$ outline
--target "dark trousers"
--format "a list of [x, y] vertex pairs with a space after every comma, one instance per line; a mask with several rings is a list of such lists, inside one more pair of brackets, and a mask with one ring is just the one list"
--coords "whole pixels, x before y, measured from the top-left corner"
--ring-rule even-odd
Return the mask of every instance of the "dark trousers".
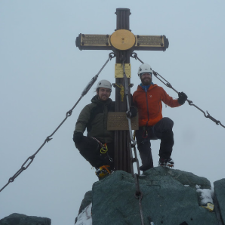
[[103, 154], [100, 153], [101, 146], [95, 139], [88, 137], [86, 137], [84, 136], [81, 142], [77, 143], [76, 146], [80, 153], [93, 167], [98, 168], [103, 165], [110, 165], [110, 166], [113, 170], [113, 164], [114, 148], [114, 144], [112, 143], [107, 143], [108, 151], [107, 153]]
[[141, 127], [135, 132], [137, 141], [138, 148], [142, 162], [142, 166], [139, 168], [142, 170], [146, 170], [152, 168], [153, 166], [152, 154], [151, 149], [151, 144], [150, 140], [154, 140], [161, 139], [161, 141], [159, 153], [160, 158], [162, 158], [166, 159], [170, 157], [172, 152], [172, 148], [174, 144], [173, 132], [172, 130], [174, 122], [169, 118], [165, 117], [166, 118], [163, 118], [157, 123], [153, 126], [149, 127]]

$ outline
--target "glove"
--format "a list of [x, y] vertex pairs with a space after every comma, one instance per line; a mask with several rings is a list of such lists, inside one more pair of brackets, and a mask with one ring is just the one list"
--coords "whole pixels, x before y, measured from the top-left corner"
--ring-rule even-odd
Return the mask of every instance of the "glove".
[[83, 133], [81, 132], [75, 132], [74, 130], [73, 139], [73, 140], [75, 143], [76, 144], [81, 142], [83, 138]]
[[179, 96], [178, 100], [179, 104], [183, 105], [187, 99], [188, 98], [186, 94], [182, 92], [179, 92], [178, 95]]
[[126, 112], [127, 117], [130, 118], [135, 117], [137, 114], [137, 109], [133, 106], [131, 106], [129, 111]]

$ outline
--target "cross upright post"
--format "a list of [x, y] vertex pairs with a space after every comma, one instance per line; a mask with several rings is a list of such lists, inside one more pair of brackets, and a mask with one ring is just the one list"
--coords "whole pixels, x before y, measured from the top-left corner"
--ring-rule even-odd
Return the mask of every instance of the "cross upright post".
[[[130, 9], [124, 8], [117, 8], [116, 11], [117, 20], [115, 32], [110, 35], [108, 34], [103, 35], [93, 34], [80, 34], [76, 39], [76, 46], [81, 50], [110, 50], [114, 52], [116, 56], [115, 73], [115, 92], [116, 112], [120, 113], [118, 118], [115, 116], [111, 118], [121, 121], [113, 128], [108, 125], [108, 129], [115, 130], [115, 137], [114, 160], [115, 170], [123, 170], [127, 172], [132, 173], [133, 172], [132, 161], [132, 154], [130, 148], [130, 138], [128, 129], [122, 126], [122, 122], [126, 121], [126, 116], [125, 112], [128, 110], [125, 98], [124, 93], [125, 84], [123, 74], [123, 64], [124, 66], [126, 75], [128, 79], [128, 84], [130, 87], [131, 68], [130, 61], [130, 57], [133, 51], [138, 50], [165, 51], [169, 45], [168, 39], [163, 35], [156, 36], [144, 35], [135, 35], [130, 31], [129, 24]], [[115, 125], [116, 121], [111, 122], [111, 124]], [[124, 117], [120, 115], [122, 113]]]
[[[116, 130], [115, 133], [115, 140], [114, 147], [115, 145], [114, 156], [115, 162], [114, 162], [116, 170], [123, 170], [130, 173], [133, 171], [132, 162], [131, 164], [132, 157], [130, 149], [130, 140], [129, 133], [128, 131], [120, 130]], [[121, 90], [117, 87], [125, 88], [124, 78], [115, 73], [116, 82], [115, 91], [116, 112], [124, 112], [128, 111], [126, 101], [122, 95], [121, 97]], [[129, 23], [130, 9], [118, 8], [116, 10], [117, 20], [117, 24], [116, 31], [126, 30], [129, 31]], [[116, 53], [116, 67], [120, 67], [122, 70], [122, 62], [126, 65], [130, 65], [130, 49], [126, 50], [119, 50], [117, 49], [113, 51]], [[130, 78], [128, 78], [128, 84], [130, 84]], [[123, 42], [125, 41], [125, 37], [124, 40], [120, 40]]]

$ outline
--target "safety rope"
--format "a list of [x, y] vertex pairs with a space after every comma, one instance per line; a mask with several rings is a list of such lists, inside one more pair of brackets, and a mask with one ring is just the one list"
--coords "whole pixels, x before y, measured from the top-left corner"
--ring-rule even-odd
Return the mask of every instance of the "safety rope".
[[25, 162], [23, 163], [21, 167], [13, 176], [9, 178], [8, 182], [5, 186], [4, 185], [0, 191], [1, 192], [7, 185], [15, 180], [15, 178], [19, 176], [22, 172], [28, 168], [33, 161], [36, 155], [42, 148], [45, 144], [51, 140], [53, 139], [51, 138], [62, 125], [67, 119], [70, 115], [71, 116], [74, 109], [77, 105], [84, 95], [86, 95], [97, 79], [99, 75], [103, 69], [110, 60], [115, 57], [115, 54], [113, 52], [109, 54], [109, 57], [104, 64], [97, 74], [95, 75], [84, 89], [80, 97], [72, 108], [66, 113], [66, 117], [65, 118], [53, 132], [51, 135], [47, 136], [47, 137], [44, 142], [34, 154], [27, 158]]
[[[134, 173], [133, 174], [135, 181], [136, 189], [135, 193], [135, 197], [139, 200], [139, 208], [141, 220], [141, 225], [144, 225], [143, 213], [141, 201], [143, 196], [141, 191], [140, 190], [139, 181], [140, 171], [139, 166], [139, 162], [137, 156], [136, 147], [136, 142], [133, 137], [132, 133], [131, 122], [131, 118], [128, 116], [127, 116], [128, 124], [130, 139], [130, 151], [133, 147], [134, 153], [134, 157], [132, 160], [132, 165], [133, 167], [133, 163], [136, 162], [138, 174]], [[128, 79], [125, 72], [125, 66], [124, 61], [122, 62], [123, 66], [123, 74], [125, 90], [125, 95], [127, 103], [127, 115], [129, 111], [130, 110], [129, 97], [129, 90]], [[132, 155], [132, 150], [131, 153]]]
[[[224, 129], [225, 127], [219, 120], [217, 120], [208, 113], [208, 111], [206, 111], [206, 114], [203, 110], [193, 103], [193, 101], [187, 99], [187, 103], [188, 102], [190, 106], [193, 106], [203, 113], [205, 117], [210, 119], [218, 125], [221, 125]], [[164, 84], [168, 87], [172, 89], [178, 94], [179, 93], [176, 89], [175, 90], [172, 86], [167, 80], [155, 71], [153, 69], [153, 75], [158, 79]], [[135, 60], [139, 60], [141, 63], [145, 63], [143, 61], [138, 58], [137, 53], [133, 53], [132, 52], [131, 57], [137, 59]]]

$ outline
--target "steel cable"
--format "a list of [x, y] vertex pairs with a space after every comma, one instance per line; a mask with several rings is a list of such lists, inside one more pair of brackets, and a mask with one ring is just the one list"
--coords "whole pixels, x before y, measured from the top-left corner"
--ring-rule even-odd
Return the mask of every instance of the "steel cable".
[[[127, 117], [130, 139], [130, 151], [132, 147], [134, 151], [134, 157], [132, 160], [132, 165], [133, 167], [133, 163], [136, 162], [138, 174], [134, 173], [136, 174], [133, 173], [134, 178], [136, 187], [135, 197], [139, 200], [139, 208], [141, 220], [141, 225], [144, 225], [143, 213], [141, 201], [143, 196], [141, 190], [140, 192], [139, 179], [140, 173], [139, 162], [137, 157], [136, 146], [135, 148], [136, 142], [134, 139], [132, 134], [131, 119], [128, 115]], [[125, 72], [125, 68], [124, 61], [122, 62], [123, 68], [123, 74], [125, 90], [125, 94], [127, 103], [127, 115], [130, 109], [129, 98], [129, 92], [128, 79]], [[132, 155], [132, 152], [131, 153]]]
[[[0, 192], [10, 183], [14, 181], [16, 177], [18, 177], [22, 172], [28, 168], [33, 161], [36, 155], [42, 148], [45, 144], [51, 140], [53, 139], [51, 138], [56, 132], [63, 124], [67, 119], [70, 115], [71, 116], [74, 109], [80, 101], [84, 95], [88, 92], [93, 85], [97, 79], [99, 75], [103, 69], [110, 60], [115, 57], [115, 54], [113, 52], [109, 54], [109, 57], [96, 75], [95, 75], [84, 89], [80, 97], [71, 109], [66, 113], [66, 117], [64, 119], [53, 132], [51, 135], [47, 136], [47, 137], [43, 143], [36, 152], [25, 160], [21, 167], [13, 176], [9, 178], [8, 183], [6, 183], [6, 185], [1, 188]], [[26, 166], [24, 165], [27, 164]]]

